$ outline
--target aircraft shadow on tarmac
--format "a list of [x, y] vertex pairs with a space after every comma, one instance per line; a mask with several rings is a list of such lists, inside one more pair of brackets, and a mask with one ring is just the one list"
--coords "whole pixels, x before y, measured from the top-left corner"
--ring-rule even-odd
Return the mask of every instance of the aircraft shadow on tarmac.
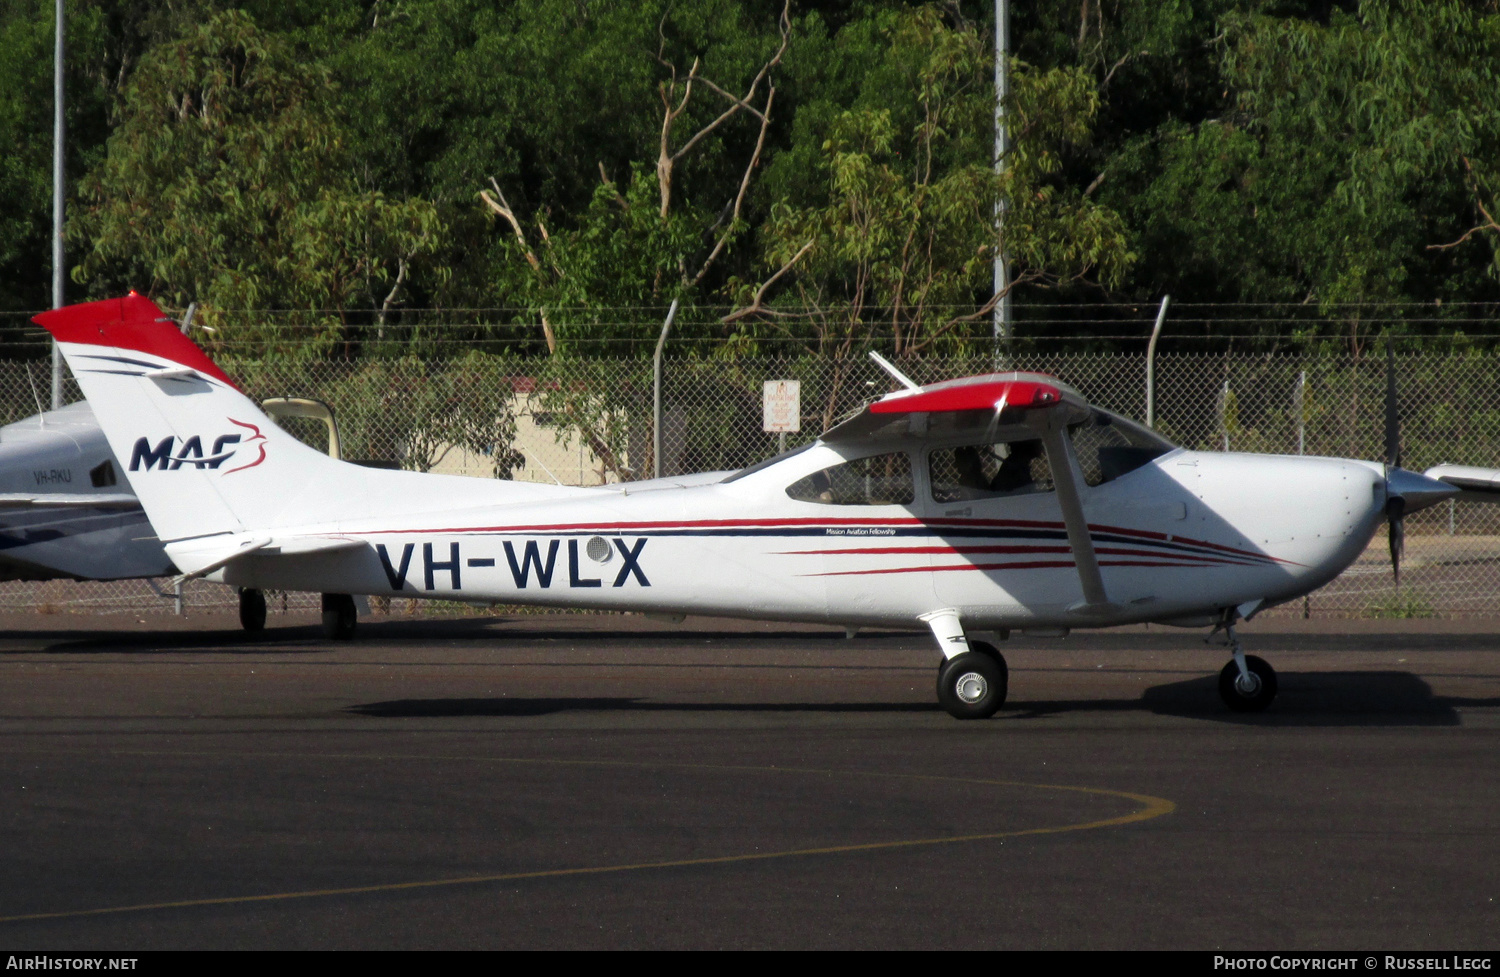
[[[133, 630], [101, 631], [82, 628], [30, 629], [5, 632], [6, 639], [47, 641], [46, 653], [122, 653], [201, 650], [228, 653], [265, 652], [295, 654], [324, 653], [363, 643], [378, 645], [428, 640], [473, 639], [496, 642], [497, 647], [532, 643], [544, 648], [555, 643], [629, 645], [668, 642], [720, 642], [741, 645], [775, 645], [787, 642], [848, 643], [842, 630], [782, 625], [767, 629], [723, 630], [663, 625], [659, 628], [533, 627], [527, 618], [475, 617], [407, 619], [385, 616], [361, 619], [358, 634], [351, 644], [328, 641], [317, 624], [274, 625], [256, 634], [229, 627], [210, 630]], [[1500, 633], [1378, 633], [1318, 634], [1269, 631], [1252, 634], [1256, 653], [1269, 657], [1277, 651], [1364, 651], [1374, 646], [1398, 646], [1409, 651], [1500, 651]], [[1200, 639], [1186, 632], [1123, 630], [1089, 634], [1088, 641], [1100, 650], [1200, 647]], [[931, 638], [924, 632], [874, 629], [860, 632], [855, 643], [913, 643], [926, 647]]]
[[[1500, 698], [1464, 698], [1435, 696], [1427, 682], [1408, 672], [1385, 671], [1377, 672], [1297, 672], [1281, 674], [1281, 695], [1269, 711], [1255, 715], [1229, 712], [1218, 699], [1216, 675], [1151, 687], [1137, 700], [1101, 700], [1011, 701], [996, 718], [997, 722], [1036, 719], [1066, 713], [1109, 712], [1144, 712], [1260, 726], [1454, 726], [1460, 724], [1459, 707], [1500, 707]], [[348, 707], [347, 713], [385, 718], [532, 717], [571, 711], [702, 712], [918, 713], [939, 711], [936, 703], [851, 702], [812, 703], [804, 702], [711, 703], [658, 702], [634, 698], [584, 697], [508, 697], [475, 699], [408, 699], [377, 702]]]
[[96, 654], [138, 654], [200, 652], [220, 654], [297, 655], [328, 653], [331, 642], [322, 642], [315, 628], [298, 628], [263, 632], [256, 634], [235, 630], [167, 632], [57, 632], [19, 631], [6, 633], [7, 638], [21, 640], [32, 638], [53, 640], [44, 647], [0, 652], [0, 659], [9, 654], [30, 656], [41, 654], [77, 655]]
[[508, 697], [479, 699], [411, 699], [380, 702], [349, 707], [346, 712], [382, 718], [436, 718], [493, 716], [514, 717], [539, 716], [571, 711], [721, 712], [915, 713], [937, 711], [937, 703], [690, 703], [658, 702], [633, 698], [585, 697], [573, 698], [540, 698]]
[[[224, 654], [322, 654], [368, 643], [377, 646], [426, 640], [477, 639], [496, 642], [496, 648], [510, 647], [519, 642], [545, 647], [557, 643], [659, 646], [663, 634], [657, 631], [565, 630], [506, 630], [493, 626], [505, 621], [491, 618], [478, 620], [360, 623], [360, 633], [353, 642], [334, 642], [326, 638], [318, 625], [269, 628], [256, 634], [237, 629], [193, 631], [164, 631], [20, 630], [5, 632], [5, 638], [20, 641], [34, 640], [49, 642], [42, 648], [0, 654], [124, 654], [201, 651]], [[775, 645], [790, 642], [844, 643], [848, 640], [840, 630], [788, 630], [768, 631], [701, 631], [667, 633], [697, 645], [707, 642], [744, 645]], [[913, 640], [911, 633], [897, 631], [860, 633], [859, 640]]]
[[1500, 706], [1500, 698], [1475, 699], [1435, 695], [1429, 683], [1407, 671], [1280, 672], [1278, 698], [1266, 712], [1258, 714], [1231, 713], [1218, 700], [1216, 675], [1151, 687], [1141, 696], [1141, 705], [1155, 713], [1215, 719], [1235, 723], [1272, 726], [1457, 726], [1460, 722], [1458, 707]]

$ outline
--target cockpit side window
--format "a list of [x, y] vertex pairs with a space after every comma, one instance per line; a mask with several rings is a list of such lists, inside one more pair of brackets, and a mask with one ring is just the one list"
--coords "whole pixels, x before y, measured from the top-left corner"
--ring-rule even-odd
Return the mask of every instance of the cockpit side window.
[[795, 500], [832, 505], [906, 505], [914, 501], [913, 475], [909, 458], [905, 452], [895, 452], [852, 460], [821, 470], [796, 481], [786, 489], [788, 496]]
[[933, 501], [943, 503], [1052, 491], [1053, 485], [1045, 451], [1040, 439], [1029, 438], [1004, 442], [937, 449], [929, 454], [929, 470]]

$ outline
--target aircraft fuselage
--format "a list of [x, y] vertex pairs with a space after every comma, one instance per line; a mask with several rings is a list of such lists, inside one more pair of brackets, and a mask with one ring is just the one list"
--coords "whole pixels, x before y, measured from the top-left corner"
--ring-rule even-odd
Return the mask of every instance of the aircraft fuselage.
[[1083, 505], [1109, 601], [1107, 610], [1086, 605], [1055, 492], [949, 502], [936, 499], [922, 445], [911, 444], [914, 497], [908, 504], [839, 505], [789, 498], [787, 487], [852, 455], [823, 444], [730, 482], [674, 487], [613, 486], [567, 499], [429, 514], [400, 521], [324, 523], [286, 532], [360, 539], [365, 547], [289, 560], [251, 554], [216, 574], [227, 583], [264, 588], [343, 590], [374, 595], [908, 627], [936, 607], [954, 608], [969, 627], [1081, 627], [1198, 617], [1257, 601], [1267, 605], [1290, 600], [1323, 585], [1358, 557], [1384, 518], [1384, 481], [1378, 465], [1337, 459], [1171, 451], [1109, 482], [1084, 490]]

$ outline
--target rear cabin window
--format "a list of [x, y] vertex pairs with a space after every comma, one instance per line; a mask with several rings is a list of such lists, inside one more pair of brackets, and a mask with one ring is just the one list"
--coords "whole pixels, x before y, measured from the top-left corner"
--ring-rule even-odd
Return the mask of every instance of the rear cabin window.
[[788, 496], [795, 500], [832, 505], [905, 505], [914, 502], [913, 476], [909, 458], [903, 451], [857, 459], [827, 468], [800, 479], [786, 489]]
[[1053, 491], [1053, 485], [1044, 447], [1040, 439], [1025, 439], [991, 444], [969, 445], [935, 450], [929, 456], [929, 471], [933, 501], [944, 503]]

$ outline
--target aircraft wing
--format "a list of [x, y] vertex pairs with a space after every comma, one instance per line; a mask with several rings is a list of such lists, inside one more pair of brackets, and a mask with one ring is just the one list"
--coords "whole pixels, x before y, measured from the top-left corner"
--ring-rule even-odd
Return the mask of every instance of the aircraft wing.
[[86, 507], [116, 509], [138, 508], [140, 504], [138, 498], [130, 493], [0, 493], [0, 509], [36, 507]]
[[1044, 410], [1056, 412], [1065, 425], [1088, 419], [1089, 405], [1079, 393], [1051, 376], [1031, 373], [1010, 372], [969, 377], [891, 393], [866, 405], [825, 432], [820, 440], [832, 444], [847, 444], [865, 440], [878, 440], [886, 436], [933, 434], [942, 436], [984, 432], [1004, 424], [1024, 423], [1028, 411]]
[[1460, 493], [1455, 498], [1465, 501], [1500, 503], [1500, 469], [1486, 469], [1469, 466], [1442, 464], [1427, 470], [1424, 474], [1459, 489]]

